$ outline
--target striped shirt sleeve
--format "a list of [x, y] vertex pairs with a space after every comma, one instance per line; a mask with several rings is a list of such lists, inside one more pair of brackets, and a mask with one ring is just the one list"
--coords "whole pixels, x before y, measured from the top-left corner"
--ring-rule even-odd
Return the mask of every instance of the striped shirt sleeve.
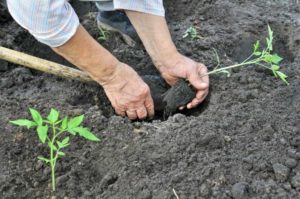
[[57, 47], [62, 45], [68, 41], [75, 33], [79, 25], [79, 21], [78, 17], [70, 4], [65, 0], [7, 0], [8, 8], [12, 16], [20, 25], [26, 29], [39, 41], [49, 46], [53, 47]]
[[165, 12], [163, 4], [163, 0], [113, 0], [115, 10], [116, 9], [120, 9], [137, 11], [150, 14], [161, 16], [165, 16]]

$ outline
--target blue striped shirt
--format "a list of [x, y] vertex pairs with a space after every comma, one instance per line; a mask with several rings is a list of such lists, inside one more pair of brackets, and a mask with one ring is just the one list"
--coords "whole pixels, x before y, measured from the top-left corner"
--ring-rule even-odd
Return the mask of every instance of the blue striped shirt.
[[[40, 42], [52, 47], [57, 47], [62, 45], [68, 41], [75, 33], [79, 25], [79, 20], [74, 10], [67, 0], [7, 0], [8, 8], [13, 17], [20, 25], [26, 29]], [[113, 9], [118, 9], [138, 11], [155, 15], [164, 16], [163, 0], [113, 0]], [[101, 0], [106, 1], [108, 0]]]

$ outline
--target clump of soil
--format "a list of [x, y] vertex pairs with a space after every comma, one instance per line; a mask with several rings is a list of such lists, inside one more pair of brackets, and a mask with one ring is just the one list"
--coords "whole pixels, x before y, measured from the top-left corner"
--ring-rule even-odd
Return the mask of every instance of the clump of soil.
[[[166, 2], [167, 17], [172, 36], [180, 52], [207, 65], [210, 70], [217, 64], [212, 47], [216, 48], [224, 65], [242, 60], [251, 51], [253, 41], [266, 38], [268, 23], [275, 32], [275, 50], [286, 59], [282, 63], [283, 70], [289, 77], [290, 86], [286, 86], [267, 71], [251, 67], [234, 70], [231, 78], [220, 76], [211, 76], [210, 96], [202, 105], [193, 110], [176, 114], [163, 121], [161, 116], [152, 121], [131, 122], [127, 119], [115, 116], [110, 104], [101, 88], [63, 79], [0, 61], [0, 186], [0, 198], [47, 198], [51, 197], [50, 185], [50, 170], [36, 159], [37, 155], [47, 155], [47, 149], [39, 143], [34, 131], [11, 126], [8, 121], [12, 119], [29, 117], [28, 107], [36, 108], [45, 114], [54, 106], [65, 115], [76, 115], [84, 113], [87, 119], [85, 125], [90, 127], [102, 140], [99, 144], [91, 143], [72, 137], [72, 145], [66, 152], [67, 156], [57, 165], [57, 198], [129, 198], [150, 199], [175, 198], [173, 188], [180, 198], [300, 198], [300, 128], [299, 124], [300, 106], [300, 66], [299, 17], [300, 5], [293, 0], [279, 1], [186, 0], [175, 3], [171, 0]], [[0, 45], [72, 66], [51, 51], [48, 47], [38, 43], [24, 30], [8, 19], [0, 24]], [[140, 75], [158, 75], [143, 48], [130, 48], [124, 44], [118, 35], [109, 35], [109, 39], [102, 43], [121, 60], [135, 68]], [[86, 12], [93, 4], [73, 2], [80, 14], [82, 23], [96, 39], [98, 34], [93, 15]], [[182, 38], [184, 31], [192, 25], [196, 26], [202, 38], [195, 41]]]
[[161, 76], [147, 75], [144, 76], [142, 76], [143, 80], [147, 83], [150, 89], [151, 93], [154, 103], [156, 112], [163, 112], [164, 117], [165, 116], [169, 116], [176, 112], [176, 110], [177, 112], [179, 107], [187, 105], [195, 96], [195, 92], [192, 88], [188, 83], [188, 82], [182, 79], [176, 82], [176, 84], [170, 87], [164, 80]]

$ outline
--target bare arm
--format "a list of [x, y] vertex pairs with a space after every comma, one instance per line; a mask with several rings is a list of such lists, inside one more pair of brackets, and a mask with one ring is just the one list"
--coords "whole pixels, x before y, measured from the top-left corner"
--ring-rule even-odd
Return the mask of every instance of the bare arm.
[[188, 79], [197, 91], [196, 97], [187, 106], [187, 108], [192, 108], [196, 106], [204, 100], [208, 93], [209, 80], [207, 75], [201, 78], [201, 74], [205, 74], [207, 71], [206, 67], [203, 64], [194, 62], [194, 61], [180, 54], [177, 50], [173, 42], [164, 17], [132, 11], [126, 11], [126, 13], [130, 19], [137, 31], [145, 47], [152, 59], [154, 64], [161, 73], [168, 83], [172, 85], [176, 82], [178, 78]]
[[109, 81], [118, 65], [119, 61], [109, 52], [100, 45], [88, 34], [84, 28], [80, 25], [77, 30], [77, 31], [73, 37], [63, 45], [58, 47], [52, 48], [55, 52], [61, 55], [69, 61], [81, 69], [89, 73], [92, 78], [102, 85]]
[[143, 119], [147, 117], [153, 117], [154, 113], [154, 107], [149, 88], [132, 68], [125, 64], [120, 62], [109, 52], [94, 40], [86, 31], [82, 26], [79, 26], [78, 30], [70, 40], [60, 47], [53, 48], [53, 50], [64, 57], [72, 63], [90, 74], [92, 78], [102, 85], [116, 112], [118, 114], [122, 116], [127, 116], [131, 119]]

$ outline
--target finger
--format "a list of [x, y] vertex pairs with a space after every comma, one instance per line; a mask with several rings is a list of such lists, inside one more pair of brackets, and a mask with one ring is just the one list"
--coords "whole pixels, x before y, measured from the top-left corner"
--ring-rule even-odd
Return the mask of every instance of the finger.
[[154, 109], [154, 105], [153, 100], [150, 94], [146, 97], [145, 103], [144, 103], [147, 113], [148, 117], [151, 119], [154, 117], [155, 113]]
[[191, 109], [196, 107], [205, 100], [205, 99], [208, 94], [208, 92], [199, 92], [201, 93], [201, 97], [199, 98], [194, 98], [187, 106], [188, 109]]
[[127, 116], [126, 115], [126, 112], [122, 110], [119, 110], [115, 109], [115, 112], [119, 115], [123, 117]]
[[199, 76], [200, 76], [202, 81], [208, 84], [209, 84], [209, 77], [210, 76], [206, 75], [208, 71], [206, 66], [200, 63], [198, 64]]
[[191, 101], [193, 102], [190, 102], [187, 106], [188, 109], [191, 109], [197, 107], [202, 101], [196, 98]]
[[179, 108], [180, 112], [181, 111], [185, 109], [185, 108], [186, 107], [182, 106], [180, 107]]
[[196, 72], [192, 72], [189, 77], [188, 79], [189, 81], [193, 86], [195, 88], [198, 90], [200, 90], [207, 89], [208, 87], [208, 82], [203, 81], [201, 76], [204, 74], [206, 74], [205, 71], [206, 67], [201, 65], [199, 65], [197, 70]]
[[147, 114], [148, 116], [147, 111], [145, 107], [142, 107], [140, 108], [136, 111], [137, 115], [138, 118], [142, 120], [143, 119], [147, 118]]
[[137, 117], [136, 111], [132, 110], [127, 110], [126, 112], [127, 116], [130, 120], [134, 120], [138, 118]]
[[205, 91], [202, 90], [197, 92], [196, 97], [197, 99], [201, 99], [208, 94], [208, 89], [204, 90]]

